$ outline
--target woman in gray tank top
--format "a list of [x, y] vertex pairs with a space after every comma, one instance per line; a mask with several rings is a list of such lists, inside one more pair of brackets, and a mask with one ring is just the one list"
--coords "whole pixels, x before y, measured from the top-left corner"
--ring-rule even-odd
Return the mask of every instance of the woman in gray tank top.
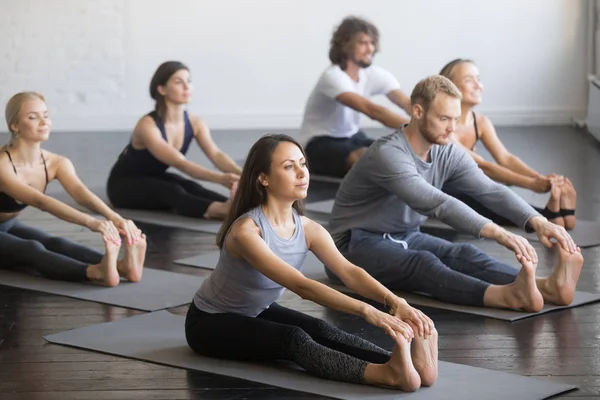
[[[304, 151], [296, 141], [286, 135], [268, 135], [261, 138], [250, 150], [230, 212], [217, 238], [221, 253], [216, 269], [203, 283], [194, 298], [186, 319], [186, 336], [189, 346], [199, 354], [219, 358], [252, 361], [287, 360], [294, 362], [310, 373], [328, 379], [398, 388], [406, 392], [434, 384], [437, 377], [437, 333], [431, 320], [420, 311], [410, 306], [379, 283], [362, 269], [348, 262], [337, 250], [329, 233], [320, 225], [303, 216], [302, 203], [307, 193], [309, 177]], [[303, 298], [333, 309], [363, 317], [368, 322], [381, 328], [395, 340], [395, 347], [391, 353], [365, 340], [347, 333], [324, 321], [281, 306], [276, 303], [286, 287]], [[309, 249], [351, 289], [360, 295], [390, 307], [390, 312], [386, 313], [305, 276], [301, 272], [303, 262]]]

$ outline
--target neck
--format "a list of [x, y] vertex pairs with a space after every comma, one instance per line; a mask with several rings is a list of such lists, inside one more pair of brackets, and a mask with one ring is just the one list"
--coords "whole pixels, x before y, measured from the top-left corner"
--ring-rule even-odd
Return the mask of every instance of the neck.
[[21, 137], [17, 139], [13, 139], [4, 149], [9, 151], [13, 160], [13, 161], [31, 166], [36, 165], [39, 160], [41, 149], [40, 142], [33, 142], [27, 141]]
[[164, 123], [178, 123], [182, 122], [184, 118], [184, 114], [185, 106], [184, 104], [175, 104], [167, 102], [164, 117]]
[[359, 72], [361, 68], [360, 66], [359, 66], [355, 63], [349, 60], [347, 60], [346, 64], [346, 68], [345, 72], [348, 74], [353, 81], [358, 82], [359, 78]]
[[421, 133], [418, 126], [418, 121], [412, 118], [409, 123], [404, 129], [404, 133], [411, 147], [418, 157], [424, 161], [429, 161], [429, 154], [433, 144], [426, 140]]
[[458, 122], [459, 125], [466, 125], [472, 122], [472, 114], [473, 106], [469, 104], [461, 103], [461, 115]]
[[293, 202], [277, 200], [269, 196], [267, 199], [266, 203], [261, 206], [263, 212], [269, 221], [273, 226], [280, 226], [285, 225], [291, 222], [293, 223], [293, 213], [292, 208]]

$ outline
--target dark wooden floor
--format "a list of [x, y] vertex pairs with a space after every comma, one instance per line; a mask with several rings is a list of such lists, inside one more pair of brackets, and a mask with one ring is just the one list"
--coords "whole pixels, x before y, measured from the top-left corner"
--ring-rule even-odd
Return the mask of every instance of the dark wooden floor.
[[[231, 378], [161, 366], [45, 343], [42, 337], [47, 334], [132, 316], [140, 312], [109, 306], [2, 286], [0, 281], [0, 399], [315, 399], [323, 397], [296, 392]], [[588, 399], [600, 398], [600, 303], [511, 323], [456, 313], [425, 309], [435, 322], [440, 333], [440, 359], [448, 361], [578, 385], [580, 390], [561, 396]], [[527, 156], [532, 165], [546, 172], [561, 172], [571, 177], [579, 191], [578, 216], [600, 221], [600, 192], [597, 175], [600, 165], [600, 145], [584, 132], [564, 128], [538, 128], [500, 129], [501, 138], [521, 157]], [[70, 156], [88, 186], [102, 185], [110, 165], [127, 139], [127, 134], [54, 134], [46, 148]], [[174, 265], [172, 260], [216, 249], [212, 235], [140, 224], [150, 239], [146, 266], [201, 276], [205, 271]], [[287, 292], [282, 303], [332, 322], [346, 330], [391, 349], [392, 342], [381, 332], [359, 318], [328, 310]], [[29, 208], [22, 220], [52, 232], [101, 249], [101, 243], [97, 235]], [[600, 247], [582, 250], [586, 260], [578, 289], [600, 292]], [[241, 156], [259, 132], [215, 133], [218, 143], [237, 157]], [[470, 241], [502, 259], [513, 263], [511, 254], [491, 242], [456, 235], [453, 240]], [[539, 274], [547, 273], [552, 262], [552, 253], [536, 245], [540, 253]], [[336, 187], [312, 185], [311, 200], [332, 196]], [[185, 313], [187, 307], [180, 307], [172, 312]], [[60, 188], [53, 186], [49, 193], [58, 193]], [[191, 157], [203, 160], [196, 152]]]

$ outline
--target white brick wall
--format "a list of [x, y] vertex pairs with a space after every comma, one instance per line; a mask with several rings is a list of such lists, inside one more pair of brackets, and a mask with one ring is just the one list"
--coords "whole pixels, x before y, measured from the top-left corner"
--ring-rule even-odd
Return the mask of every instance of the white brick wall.
[[44, 93], [49, 100], [56, 130], [130, 130], [140, 115], [152, 107], [147, 87], [152, 74], [159, 63], [168, 59], [180, 59], [191, 67], [196, 90], [190, 109], [204, 117], [213, 128], [297, 128], [299, 124], [304, 103], [319, 74], [327, 64], [328, 40], [334, 26], [348, 13], [366, 16], [378, 25], [382, 36], [382, 51], [374, 61], [393, 72], [408, 93], [420, 78], [439, 71], [443, 64], [455, 57], [476, 58], [481, 68], [486, 89], [482, 111], [487, 112], [498, 124], [567, 122], [573, 115], [584, 116], [586, 107], [585, 0], [369, 0], [218, 0], [0, 0], [0, 100], [2, 107], [11, 95], [21, 90], [36, 90]]

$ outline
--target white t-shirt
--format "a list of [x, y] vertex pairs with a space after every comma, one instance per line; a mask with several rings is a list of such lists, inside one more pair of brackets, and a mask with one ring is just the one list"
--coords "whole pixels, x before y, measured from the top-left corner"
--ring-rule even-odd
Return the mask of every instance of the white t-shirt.
[[313, 136], [330, 136], [338, 138], [350, 137], [358, 132], [360, 125], [361, 113], [337, 101], [336, 97], [345, 92], [353, 92], [365, 97], [388, 93], [400, 88], [399, 82], [391, 73], [384, 69], [376, 66], [371, 66], [365, 69], [359, 69], [359, 82], [354, 82], [347, 73], [337, 65], [332, 65], [325, 70], [309, 97], [305, 108], [300, 137], [301, 142], [305, 145]]

